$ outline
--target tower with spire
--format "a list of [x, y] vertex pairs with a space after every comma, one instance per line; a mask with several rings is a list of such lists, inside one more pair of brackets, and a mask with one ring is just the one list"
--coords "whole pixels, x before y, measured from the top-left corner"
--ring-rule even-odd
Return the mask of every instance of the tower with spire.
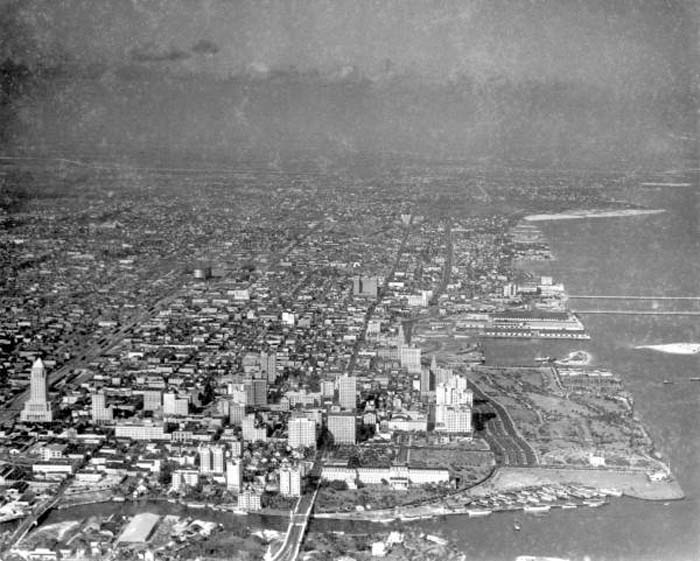
[[37, 358], [32, 366], [30, 377], [30, 392], [29, 399], [25, 402], [24, 407], [20, 415], [20, 420], [24, 422], [43, 423], [49, 423], [53, 421], [53, 413], [51, 404], [48, 400], [48, 386], [45, 366], [41, 358]]

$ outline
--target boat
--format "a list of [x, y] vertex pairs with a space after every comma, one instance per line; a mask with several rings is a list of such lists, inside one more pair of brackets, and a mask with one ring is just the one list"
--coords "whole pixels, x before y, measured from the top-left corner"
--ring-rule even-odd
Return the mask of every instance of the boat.
[[695, 377], [690, 377], [689, 380], [693, 382], [700, 382], [700, 377], [694, 376]]
[[577, 508], [577, 505], [572, 503], [564, 503], [566, 504], [562, 504], [561, 507], [563, 509], [573, 509]]
[[551, 509], [551, 505], [525, 505], [523, 510], [527, 513], [542, 513], [547, 512]]
[[488, 516], [492, 514], [492, 510], [488, 509], [467, 509], [467, 513], [470, 518], [473, 517], [481, 517]]
[[674, 382], [667, 379], [664, 379], [663, 382], [663, 384], [673, 384]]
[[599, 507], [604, 505], [608, 503], [607, 502], [603, 500], [597, 499], [590, 499], [588, 500], [584, 500], [583, 502], [586, 506], [593, 507]]
[[521, 527], [518, 520], [515, 520], [513, 526], [515, 531], [520, 531], [521, 529]]

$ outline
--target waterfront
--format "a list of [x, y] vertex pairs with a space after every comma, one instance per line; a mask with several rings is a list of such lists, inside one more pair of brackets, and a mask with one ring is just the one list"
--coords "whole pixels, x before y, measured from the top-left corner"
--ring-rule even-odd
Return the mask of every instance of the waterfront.
[[[457, 521], [447, 521], [448, 526], [463, 531], [465, 551], [480, 559], [512, 559], [517, 552], [569, 556], [573, 559], [653, 559], [685, 560], [697, 559], [700, 549], [700, 475], [696, 469], [700, 459], [700, 443], [697, 438], [700, 425], [700, 387], [688, 380], [700, 372], [700, 357], [666, 354], [632, 348], [637, 345], [700, 341], [700, 322], [694, 317], [635, 316], [591, 316], [583, 318], [593, 339], [586, 342], [528, 342], [502, 341], [487, 343], [488, 356], [520, 361], [525, 356], [563, 356], [572, 350], [587, 349], [593, 356], [593, 364], [610, 368], [621, 376], [627, 389], [634, 398], [636, 411], [660, 450], [668, 458], [687, 498], [667, 505], [629, 499], [612, 500], [609, 508], [597, 511], [560, 512], [537, 523], [527, 522], [517, 537], [506, 533], [501, 540], [492, 535], [500, 550], [490, 552], [487, 546], [473, 548], [468, 537], [473, 534]], [[686, 257], [700, 254], [698, 238], [698, 194], [691, 189], [635, 192], [633, 202], [667, 209], [668, 213], [637, 217], [550, 222], [540, 224], [557, 259], [541, 269], [564, 282], [569, 292], [577, 294], [684, 295], [697, 296], [700, 292], [700, 262]], [[483, 523], [497, 527], [510, 525], [494, 519]], [[675, 384], [663, 384], [664, 379], [671, 379]], [[500, 531], [489, 526], [489, 533]]]
[[[613, 499], [605, 509], [558, 510], [539, 519], [506, 512], [480, 519], [457, 516], [412, 523], [428, 531], [444, 530], [446, 538], [456, 541], [471, 560], [513, 560], [519, 553], [567, 557], [573, 560], [695, 560], [700, 552], [700, 473], [696, 470], [700, 459], [700, 442], [697, 437], [700, 420], [700, 385], [687, 381], [700, 371], [699, 355], [673, 355], [632, 348], [637, 345], [700, 341], [700, 323], [693, 316], [592, 316], [584, 319], [593, 339], [589, 341], [529, 341], [494, 339], [485, 341], [488, 362], [532, 363], [537, 356], [562, 357], [575, 350], [586, 350], [593, 355], [593, 365], [605, 366], [622, 376], [626, 388], [634, 397], [636, 410], [661, 452], [667, 457], [687, 499], [666, 503], [625, 498]], [[538, 268], [564, 282], [569, 292], [579, 294], [700, 295], [700, 263], [683, 257], [699, 254], [698, 229], [698, 195], [692, 189], [654, 190], [638, 190], [631, 202], [664, 208], [669, 212], [646, 216], [548, 222], [541, 225], [557, 259]], [[311, 529], [329, 528], [360, 532], [371, 524], [315, 521]], [[521, 520], [521, 532], [513, 532], [514, 518]], [[665, 378], [673, 379], [676, 384], [662, 384]]]

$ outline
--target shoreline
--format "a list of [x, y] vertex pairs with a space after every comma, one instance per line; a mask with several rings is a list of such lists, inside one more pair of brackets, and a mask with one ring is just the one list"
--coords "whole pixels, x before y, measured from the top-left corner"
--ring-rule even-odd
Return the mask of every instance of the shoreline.
[[[490, 479], [462, 492], [464, 498], [478, 499], [484, 497], [536, 487], [567, 484], [584, 486], [595, 489], [603, 494], [616, 497], [610, 490], [618, 491], [621, 496], [639, 500], [662, 502], [682, 500], [686, 497], [676, 480], [653, 482], [649, 481], [646, 472], [626, 470], [547, 467], [503, 467], [497, 469]], [[486, 509], [471, 504], [463, 507], [450, 507], [432, 504], [402, 509], [386, 509], [370, 511], [313, 513], [313, 517], [318, 519], [341, 520], [352, 520], [381, 523], [421, 520], [453, 515], [477, 517], [492, 513], [503, 512], [524, 511], [524, 505], [513, 505], [493, 507]], [[547, 511], [571, 507], [560, 503], [546, 505]], [[593, 508], [609, 503], [605, 501], [594, 505], [583, 503], [575, 504], [579, 508]]]
[[548, 213], [528, 215], [522, 219], [528, 222], [551, 221], [596, 218], [604, 218], [625, 217], [649, 215], [664, 213], [666, 209], [622, 209], [618, 210], [575, 210], [556, 213]]

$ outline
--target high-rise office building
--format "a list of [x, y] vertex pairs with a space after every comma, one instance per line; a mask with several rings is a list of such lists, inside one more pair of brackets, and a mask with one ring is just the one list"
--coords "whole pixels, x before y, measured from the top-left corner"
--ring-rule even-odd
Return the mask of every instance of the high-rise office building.
[[144, 406], [143, 407], [144, 411], [156, 411], [162, 408], [162, 392], [159, 390], [144, 390], [143, 395]]
[[231, 448], [231, 454], [233, 458], [238, 458], [242, 455], [243, 445], [241, 440], [230, 440], [229, 444]]
[[225, 447], [220, 445], [211, 446], [211, 456], [212, 464], [211, 468], [213, 473], [219, 474], [223, 474], [225, 471]]
[[113, 410], [111, 406], [109, 407], [106, 406], [106, 397], [103, 391], [92, 393], [91, 400], [91, 414], [93, 423], [99, 424], [100, 423], [107, 423], [113, 421]]
[[163, 414], [167, 416], [186, 416], [189, 412], [189, 399], [180, 397], [174, 393], [170, 392], [163, 395]]
[[229, 419], [231, 424], [236, 425], [240, 425], [245, 415], [245, 411], [246, 409], [245, 405], [234, 401], [230, 403], [229, 410]]
[[208, 474], [212, 472], [212, 455], [209, 446], [204, 445], [200, 445], [198, 449], [199, 459], [199, 469], [200, 473], [204, 474]]
[[339, 403], [342, 408], [349, 409], [355, 409], [357, 401], [357, 382], [356, 377], [344, 375], [339, 378], [338, 386], [339, 392]]
[[261, 495], [253, 490], [247, 489], [238, 493], [238, 498], [237, 505], [239, 509], [246, 511], [256, 511], [261, 510]]
[[227, 489], [239, 493], [242, 483], [243, 463], [239, 460], [230, 460], [226, 462], [226, 481]]
[[248, 414], [243, 419], [241, 424], [242, 426], [242, 436], [244, 440], [252, 442], [259, 441], [265, 442], [267, 438], [267, 431], [265, 427], [256, 428], [256, 416], [253, 414]]
[[288, 440], [289, 446], [295, 449], [307, 447], [316, 447], [316, 425], [314, 421], [306, 418], [293, 418], [289, 420], [288, 429]]
[[417, 347], [412, 347], [405, 345], [401, 345], [399, 348], [399, 358], [401, 366], [407, 369], [409, 373], [414, 373], [418, 374], [421, 373], [421, 349]]
[[330, 413], [327, 419], [327, 426], [328, 430], [332, 436], [335, 444], [356, 444], [356, 419], [354, 414], [338, 413], [334, 414]]
[[45, 423], [49, 423], [53, 421], [53, 413], [51, 405], [48, 401], [48, 385], [46, 372], [44, 364], [41, 358], [37, 358], [32, 366], [30, 377], [30, 392], [29, 399], [25, 402], [24, 407], [20, 415], [20, 419], [24, 422]]
[[421, 394], [426, 394], [431, 391], [434, 387], [433, 382], [433, 376], [431, 370], [427, 368], [422, 368], [421, 372], [420, 385], [420, 390]]
[[284, 466], [280, 471], [280, 495], [287, 497], [301, 497], [301, 475], [298, 467], [292, 467]]
[[353, 296], [376, 298], [378, 293], [378, 281], [377, 277], [354, 276], [353, 279]]
[[246, 405], [259, 406], [263, 406], [267, 404], [267, 380], [261, 379], [252, 379], [244, 382], [244, 387], [246, 394]]
[[276, 363], [277, 363], [275, 350], [268, 352], [264, 351], [260, 353], [260, 368], [265, 377], [269, 383], [274, 383], [276, 379], [277, 375], [277, 370]]
[[335, 388], [335, 383], [330, 380], [322, 380], [321, 383], [321, 389], [322, 397], [326, 398], [327, 397], [332, 398], [334, 394]]

